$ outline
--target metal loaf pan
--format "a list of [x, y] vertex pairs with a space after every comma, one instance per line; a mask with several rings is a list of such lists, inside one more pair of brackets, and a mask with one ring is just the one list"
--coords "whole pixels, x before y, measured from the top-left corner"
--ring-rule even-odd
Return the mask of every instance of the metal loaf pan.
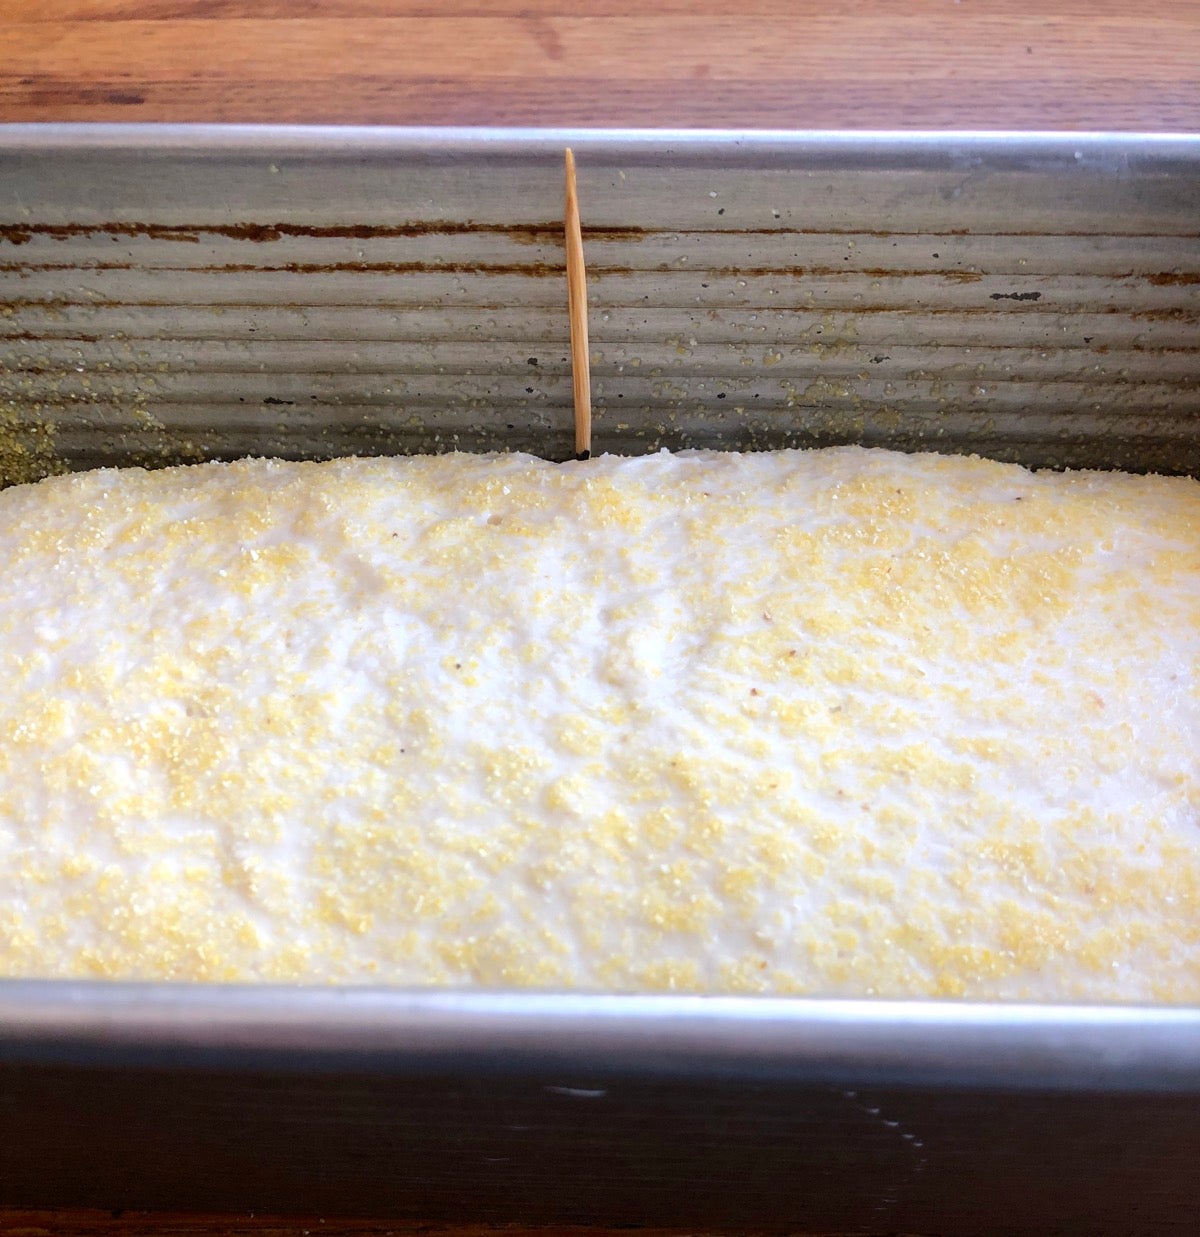
[[[852, 442], [981, 453], [1041, 466], [1123, 467], [1200, 475], [1200, 138], [1115, 135], [583, 133], [0, 125], [0, 476], [12, 483], [64, 468], [270, 454], [522, 449], [561, 459], [572, 447], [561, 226], [561, 148], [576, 147], [590, 272], [597, 449], [627, 452], [694, 445], [747, 449]], [[0, 1204], [296, 1212], [417, 1219], [875, 1232], [1194, 1232], [1200, 1192], [1200, 1010], [7, 982], [0, 989]]]

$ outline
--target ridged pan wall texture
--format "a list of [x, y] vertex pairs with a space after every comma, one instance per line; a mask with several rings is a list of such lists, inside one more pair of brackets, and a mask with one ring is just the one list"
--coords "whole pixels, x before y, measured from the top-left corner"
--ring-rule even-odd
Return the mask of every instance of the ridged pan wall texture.
[[[663, 137], [657, 141], [577, 141], [590, 287], [597, 450], [631, 453], [688, 446], [752, 449], [852, 442], [980, 453], [1037, 465], [1097, 466], [1194, 473], [1200, 469], [1200, 145], [1129, 140], [725, 141]], [[184, 142], [129, 136], [86, 146], [60, 138], [42, 148], [0, 130], [0, 473], [9, 483], [68, 468], [269, 454], [293, 457], [513, 448], [562, 459], [571, 451], [571, 394], [561, 225], [561, 147], [553, 140], [213, 135]]]

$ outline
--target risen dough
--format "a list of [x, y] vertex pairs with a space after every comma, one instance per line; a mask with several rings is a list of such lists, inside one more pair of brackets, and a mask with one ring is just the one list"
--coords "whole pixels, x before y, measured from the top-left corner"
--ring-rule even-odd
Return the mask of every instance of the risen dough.
[[260, 462], [66, 476], [0, 494], [0, 972], [16, 975], [263, 979], [640, 990], [1200, 1000], [1200, 482], [1116, 474], [1037, 474], [995, 462], [847, 448], [813, 453], [665, 455], [554, 466], [522, 455], [296, 463]]

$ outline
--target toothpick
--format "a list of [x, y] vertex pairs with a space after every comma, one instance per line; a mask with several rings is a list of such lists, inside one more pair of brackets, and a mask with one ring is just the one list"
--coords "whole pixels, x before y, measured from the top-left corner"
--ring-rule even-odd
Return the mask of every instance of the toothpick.
[[576, 459], [587, 460], [591, 453], [591, 420], [590, 357], [587, 320], [586, 272], [583, 250], [573, 151], [568, 148], [565, 154], [566, 176], [565, 223], [565, 243], [574, 398]]

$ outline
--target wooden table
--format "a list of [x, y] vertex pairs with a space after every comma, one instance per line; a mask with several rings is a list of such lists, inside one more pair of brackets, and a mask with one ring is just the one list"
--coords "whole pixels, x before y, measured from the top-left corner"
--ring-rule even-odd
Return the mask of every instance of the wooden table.
[[191, 121], [816, 128], [916, 127], [1200, 130], [1200, 4], [1193, 0], [706, 0], [474, 0], [459, 6], [428, 0], [7, 0], [0, 8], [0, 121]]

